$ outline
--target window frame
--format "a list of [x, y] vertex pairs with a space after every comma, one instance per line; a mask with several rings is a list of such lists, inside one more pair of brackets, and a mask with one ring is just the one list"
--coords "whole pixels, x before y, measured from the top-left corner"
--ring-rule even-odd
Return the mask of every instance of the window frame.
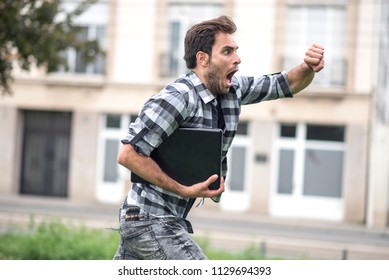
[[[192, 25], [202, 21], [222, 14], [224, 7], [223, 1], [210, 1], [206, 2], [202, 1], [178, 1], [171, 1], [168, 5], [167, 27], [168, 26], [166, 41], [166, 52], [162, 53], [162, 60], [160, 72], [160, 76], [164, 78], [170, 78], [184, 73], [188, 70], [185, 62], [183, 58], [184, 54], [184, 40], [186, 32]], [[171, 30], [172, 23], [178, 24], [179, 28], [178, 34], [172, 34], [172, 28]], [[176, 49], [176, 44], [172, 43], [172, 38], [177, 38], [173, 41], [178, 44], [178, 49]], [[172, 67], [174, 64], [174, 70]]]
[[[99, 0], [92, 5], [84, 12], [74, 20], [75, 27], [76, 26], [87, 29], [87, 33], [86, 40], [93, 40], [97, 39], [100, 45], [101, 50], [105, 51], [107, 48], [107, 33], [109, 21], [109, 1], [105, 0]], [[67, 62], [67, 70], [65, 67], [61, 67], [58, 72], [60, 73], [64, 73], [80, 75], [105, 75], [106, 71], [107, 63], [104, 55], [99, 55], [94, 62], [90, 63], [81, 62], [81, 65], [85, 66], [85, 71], [77, 71], [77, 52], [75, 48], [71, 47], [62, 53], [62, 54]], [[74, 10], [80, 3], [80, 1], [68, 0], [64, 0], [61, 4], [61, 8], [65, 11], [69, 12]], [[58, 13], [56, 20], [64, 20], [64, 13]], [[98, 37], [98, 31], [99, 27], [102, 30], [103, 36]]]
[[[343, 152], [343, 174], [344, 172], [344, 163], [346, 148], [345, 138], [343, 136], [343, 141], [313, 140], [307, 138], [308, 136], [307, 129], [310, 124], [300, 123], [296, 124], [296, 133], [295, 137], [281, 137], [281, 130], [283, 123], [278, 125], [277, 134], [277, 138], [275, 146], [276, 152], [276, 159], [277, 165], [275, 169], [277, 174], [275, 188], [275, 192], [278, 193], [280, 176], [279, 171], [280, 161], [280, 154], [281, 150], [289, 150], [294, 152], [294, 160], [293, 181], [294, 189], [290, 195], [304, 196], [304, 177], [306, 172], [305, 167], [305, 158], [307, 150], [334, 151], [338, 151]], [[341, 126], [337, 125], [319, 125], [323, 127], [332, 127], [337, 128]], [[343, 196], [343, 175], [341, 181], [341, 199]], [[344, 125], [344, 136], [346, 132], [346, 128]]]
[[[271, 186], [269, 209], [270, 215], [289, 217], [308, 218], [321, 219], [335, 221], [341, 221], [344, 216], [344, 194], [345, 188], [344, 183], [345, 177], [346, 151], [346, 139], [342, 142], [331, 141], [309, 140], [306, 139], [306, 133], [307, 123], [295, 123], [296, 127], [296, 137], [287, 137], [281, 138], [281, 124], [279, 123], [276, 128], [274, 137], [275, 141], [273, 148], [273, 154]], [[342, 172], [340, 186], [340, 197], [304, 195], [304, 191], [305, 159], [306, 151], [310, 149], [332, 151], [341, 151], [343, 155]], [[278, 188], [280, 173], [279, 174], [280, 158], [280, 153], [281, 149], [292, 150], [296, 153], [293, 160], [294, 166], [292, 182], [293, 186], [292, 193], [279, 193]], [[347, 126], [344, 126], [344, 132], [347, 136]]]
[[[313, 43], [318, 43], [326, 47], [326, 70], [315, 78], [311, 85], [326, 87], [346, 87], [347, 83], [348, 64], [347, 55], [347, 39], [334, 46], [334, 37], [341, 38], [347, 38], [347, 21], [348, 13], [345, 1], [341, 1], [337, 3], [333, 1], [323, 4], [316, 2], [306, 3], [305, 1], [289, 2], [286, 6], [285, 27], [285, 42], [283, 52], [282, 60], [282, 69], [289, 69], [297, 64], [301, 63], [301, 55], [297, 54], [304, 54], [307, 48]], [[324, 11], [325, 22], [320, 25], [324, 26], [324, 35], [321, 35], [320, 40], [316, 40], [315, 34], [322, 34], [323, 32], [308, 32], [308, 28], [312, 28], [312, 24], [309, 24], [309, 9], [316, 9]], [[298, 20], [297, 26], [299, 30], [297, 35], [293, 35], [291, 30], [287, 29], [291, 26], [292, 19], [288, 18], [292, 9], [297, 9], [300, 16], [293, 18], [293, 21]], [[335, 24], [334, 22], [337, 15], [337, 11], [340, 11], [342, 17], [341, 22], [344, 24]], [[339, 34], [332, 33], [339, 30]]]

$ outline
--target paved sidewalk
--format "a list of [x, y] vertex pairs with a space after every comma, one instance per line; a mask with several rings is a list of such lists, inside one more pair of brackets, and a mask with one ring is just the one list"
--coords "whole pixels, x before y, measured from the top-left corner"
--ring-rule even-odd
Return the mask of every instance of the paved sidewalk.
[[[212, 247], [230, 250], [241, 250], [254, 245], [267, 256], [297, 259], [389, 259], [389, 228], [379, 229], [369, 229], [362, 225], [349, 225], [341, 223], [296, 219], [276, 218], [238, 213], [209, 210], [198, 208], [191, 211], [189, 218], [195, 228], [195, 236], [207, 240]], [[80, 224], [97, 228], [117, 228], [118, 205], [95, 203], [87, 203], [80, 201], [70, 201], [66, 199], [37, 197], [31, 196], [1, 196], [0, 198], [0, 231], [11, 230], [15, 225], [28, 224], [33, 216], [35, 221], [39, 221], [43, 219], [59, 218], [61, 221], [75, 225]]]

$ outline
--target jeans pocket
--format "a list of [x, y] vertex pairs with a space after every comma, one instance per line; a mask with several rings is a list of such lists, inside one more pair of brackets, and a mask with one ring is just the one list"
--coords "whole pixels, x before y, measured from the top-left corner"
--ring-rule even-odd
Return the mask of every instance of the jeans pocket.
[[131, 252], [136, 255], [139, 259], [150, 260], [152, 259], [159, 260], [167, 259], [158, 241], [152, 228], [152, 225], [150, 221], [129, 221], [121, 224], [120, 231], [123, 243], [122, 245], [124, 250]]

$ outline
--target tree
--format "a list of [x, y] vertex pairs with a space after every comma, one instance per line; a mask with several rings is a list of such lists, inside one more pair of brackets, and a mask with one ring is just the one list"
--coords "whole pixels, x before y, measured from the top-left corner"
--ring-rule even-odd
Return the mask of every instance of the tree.
[[66, 12], [62, 9], [61, 0], [0, 0], [0, 90], [2, 94], [8, 94], [12, 93], [10, 83], [13, 79], [12, 73], [13, 67], [17, 64], [23, 70], [29, 71], [32, 65], [45, 68], [47, 72], [57, 71], [62, 66], [67, 67], [65, 58], [63, 54], [68, 48], [72, 47], [79, 51], [83, 54], [83, 59], [87, 62], [91, 62], [102, 52], [97, 41], [80, 41], [77, 35], [81, 29], [73, 23], [75, 18], [84, 12], [98, 0], [84, 0], [80, 2], [76, 9], [70, 12]]

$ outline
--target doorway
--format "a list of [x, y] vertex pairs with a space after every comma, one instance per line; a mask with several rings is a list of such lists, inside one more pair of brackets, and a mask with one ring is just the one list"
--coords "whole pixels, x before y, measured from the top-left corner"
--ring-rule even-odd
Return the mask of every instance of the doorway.
[[23, 143], [22, 152], [21, 171], [20, 192], [23, 194], [28, 194], [58, 197], [67, 197], [68, 193], [69, 155], [70, 150], [71, 116], [71, 112], [63, 112], [41, 111], [25, 110], [23, 113], [24, 124], [23, 131]]

